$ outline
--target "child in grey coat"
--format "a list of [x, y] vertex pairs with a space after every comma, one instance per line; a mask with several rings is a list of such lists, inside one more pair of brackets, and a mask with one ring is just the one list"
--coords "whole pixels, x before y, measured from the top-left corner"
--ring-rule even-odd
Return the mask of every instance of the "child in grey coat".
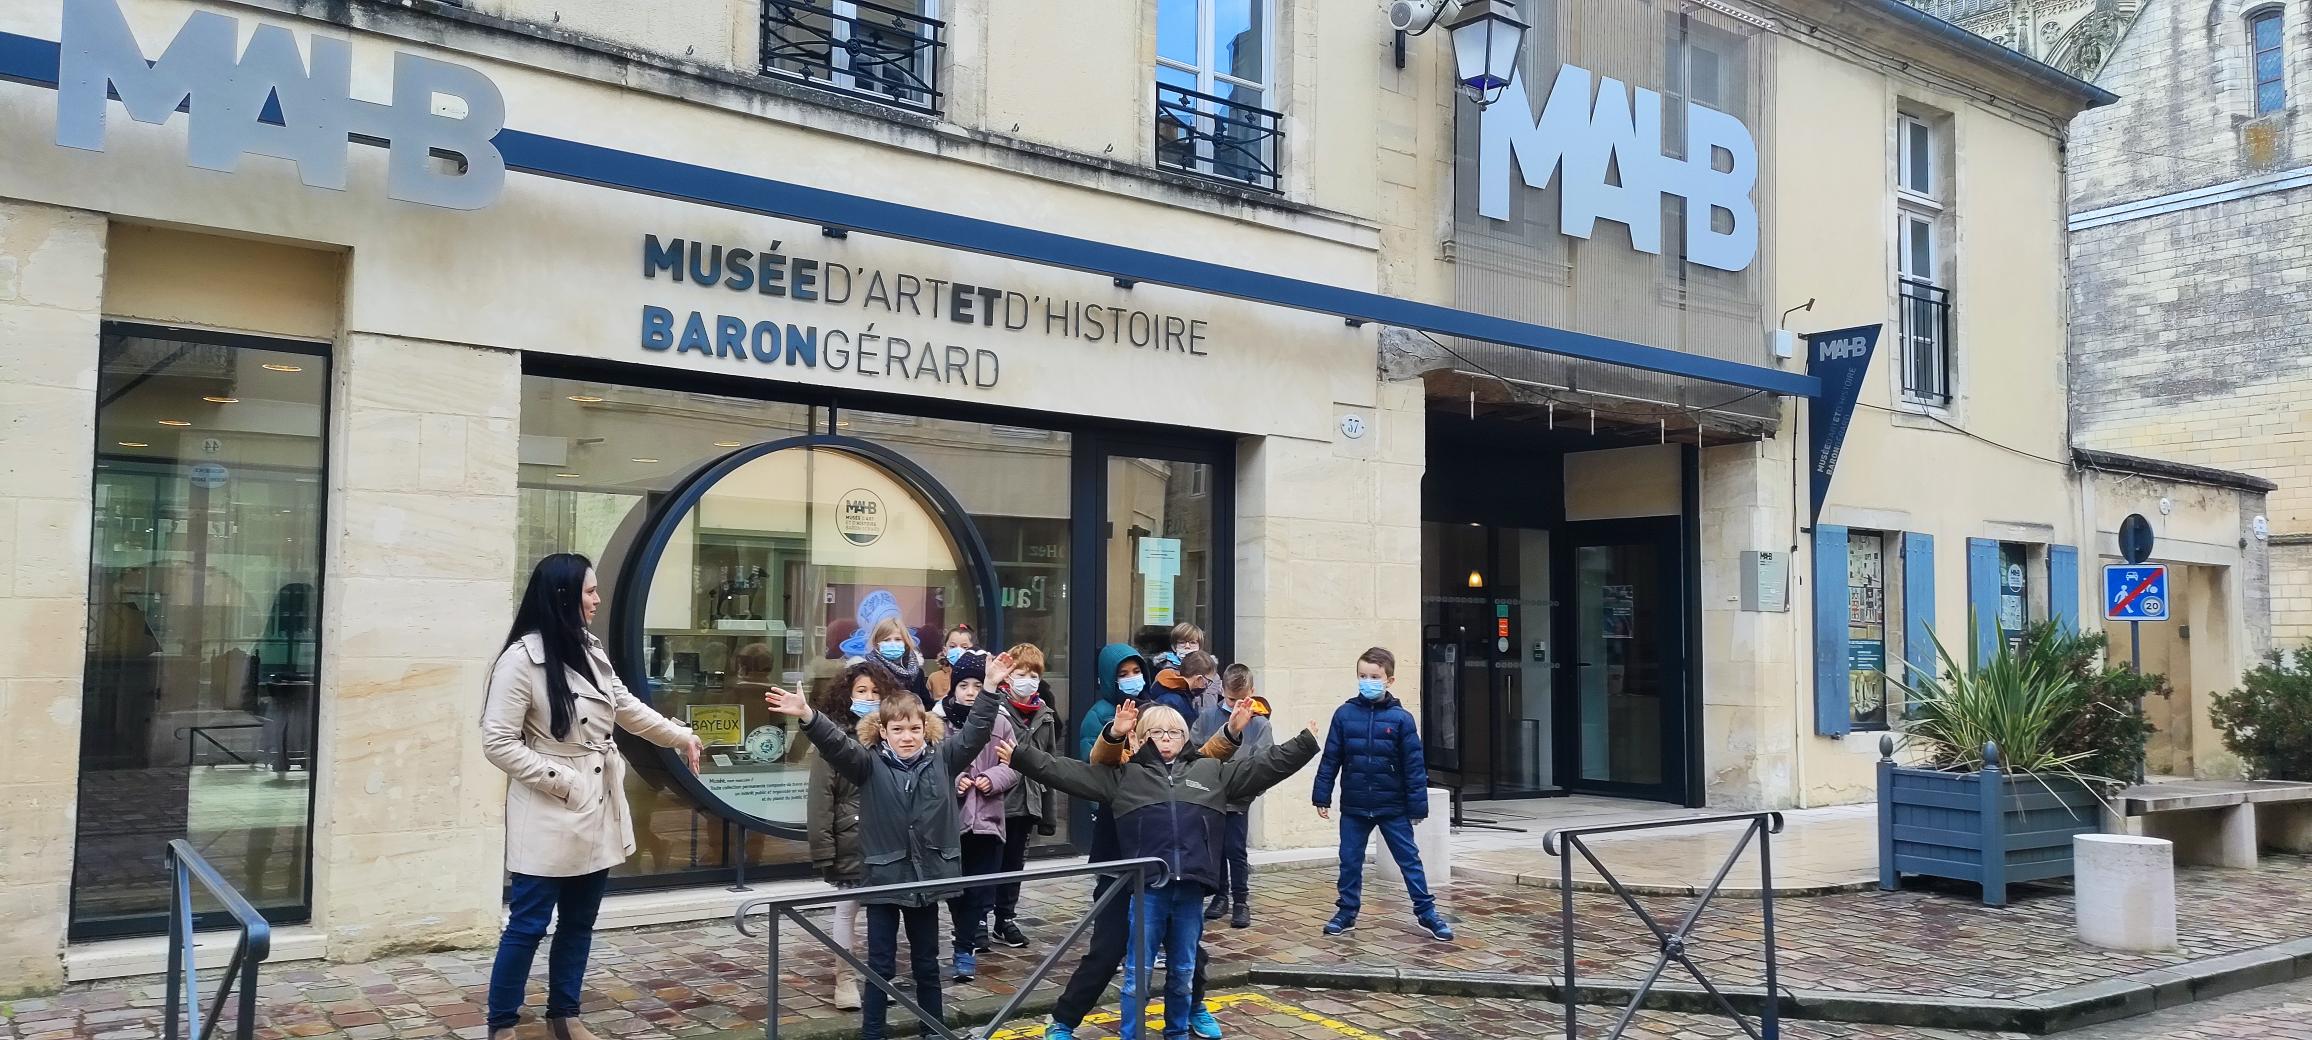
[[[1250, 927], [1248, 835], [1250, 800], [1227, 806], [1225, 836], [1226, 890], [1217, 891], [1203, 914], [1207, 921], [1229, 916], [1231, 928], [1241, 929]], [[1256, 696], [1250, 667], [1238, 662], [1227, 667], [1222, 674], [1222, 696], [1200, 714], [1192, 728], [1191, 741], [1200, 744], [1222, 728], [1239, 705]], [[1242, 732], [1239, 753], [1249, 758], [1256, 757], [1273, 745], [1273, 727], [1265, 712], [1256, 711]]]

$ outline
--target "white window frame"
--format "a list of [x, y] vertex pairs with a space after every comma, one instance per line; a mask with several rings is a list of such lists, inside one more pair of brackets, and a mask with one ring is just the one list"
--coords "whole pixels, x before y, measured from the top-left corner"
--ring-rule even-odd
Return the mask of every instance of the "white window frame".
[[[1895, 182], [1898, 194], [1905, 202], [1939, 210], [1941, 206], [1936, 173], [1938, 156], [1933, 125], [1915, 116], [1903, 115], [1897, 121], [1898, 152]], [[1907, 183], [1914, 164], [1914, 141], [1922, 135], [1927, 143], [1927, 183], [1923, 190]]]
[[[1944, 164], [1942, 144], [1932, 118], [1898, 111], [1896, 161], [1894, 175], [1897, 327], [1900, 347], [1895, 371], [1897, 399], [1905, 406], [1920, 411], [1948, 411], [1958, 400], [1957, 360], [1954, 347], [1956, 309], [1947, 305], [1952, 282], [1945, 271], [1949, 260], [1943, 242], [1943, 226], [1946, 215], [1944, 196], [1953, 177]], [[1919, 346], [1906, 322], [1912, 302], [1902, 294], [1904, 280], [1921, 282], [1943, 291], [1946, 304], [1940, 329], [1931, 346], [1937, 354], [1936, 363], [1942, 395], [1913, 390], [1914, 349]], [[1908, 183], [1921, 139], [1926, 149], [1925, 162], [1926, 184], [1918, 186]], [[1924, 270], [1914, 263], [1913, 230], [1923, 226], [1927, 231]]]
[[[1263, 31], [1260, 82], [1254, 82], [1218, 71], [1219, 48], [1215, 33], [1214, 0], [1157, 0], [1157, 15], [1160, 23], [1165, 4], [1194, 4], [1196, 8], [1197, 61], [1192, 65], [1165, 57], [1159, 40], [1156, 59], [1156, 69], [1189, 73], [1197, 79], [1194, 90], [1203, 95], [1220, 96], [1219, 85], [1238, 86], [1257, 90], [1261, 98], [1255, 107], [1274, 112], [1280, 110], [1276, 103], [1275, 66], [1277, 43], [1276, 0], [1252, 0]], [[1199, 172], [1212, 173], [1214, 157], [1210, 141], [1199, 140], [1195, 167]], [[1272, 163], [1281, 167], [1281, 157], [1272, 157]]]

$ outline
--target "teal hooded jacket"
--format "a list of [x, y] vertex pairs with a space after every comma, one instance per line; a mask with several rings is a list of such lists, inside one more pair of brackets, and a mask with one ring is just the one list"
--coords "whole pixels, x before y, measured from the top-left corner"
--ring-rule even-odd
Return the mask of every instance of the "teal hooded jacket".
[[1088, 759], [1093, 746], [1114, 719], [1117, 703], [1124, 697], [1116, 685], [1116, 673], [1126, 660], [1139, 662], [1143, 679], [1153, 680], [1148, 661], [1135, 649], [1127, 643], [1110, 643], [1099, 652], [1094, 680], [1098, 699], [1088, 712], [1079, 728], [1077, 758]]

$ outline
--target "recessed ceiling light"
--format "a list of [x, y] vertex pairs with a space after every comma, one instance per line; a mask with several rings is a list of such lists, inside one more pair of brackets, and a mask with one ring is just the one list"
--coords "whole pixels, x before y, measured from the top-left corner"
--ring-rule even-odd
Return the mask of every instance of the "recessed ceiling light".
[[742, 446], [743, 442], [735, 440], [727, 440], [714, 442], [714, 446], [724, 448], [734, 448]]
[[572, 479], [579, 478], [582, 474], [571, 472], [553, 474], [556, 478]]
[[852, 426], [852, 422], [849, 420], [838, 420], [836, 425], [840, 428], [848, 428]]
[[240, 403], [240, 399], [236, 397], [217, 395], [202, 397], [205, 402], [216, 404], [235, 404]]
[[160, 425], [172, 427], [188, 427], [192, 425], [190, 421], [175, 419], [162, 419], [157, 421]]
[[579, 394], [577, 395], [570, 395], [567, 399], [573, 402], [588, 404], [595, 403], [599, 403], [605, 400], [603, 397], [592, 395]]
[[150, 447], [146, 442], [123, 441], [119, 441], [118, 446], [126, 448], [141, 448]]
[[656, 458], [637, 457], [629, 459], [632, 462], [642, 464], [658, 464], [661, 460]]
[[297, 365], [277, 363], [269, 363], [261, 365], [264, 370], [282, 373], [296, 373], [302, 371], [302, 367]]

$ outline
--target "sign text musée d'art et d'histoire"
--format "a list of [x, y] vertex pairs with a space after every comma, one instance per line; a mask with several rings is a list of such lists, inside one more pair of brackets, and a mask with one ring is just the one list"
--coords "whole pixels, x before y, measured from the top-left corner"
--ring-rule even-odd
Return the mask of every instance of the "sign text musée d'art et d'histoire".
[[1112, 349], [1128, 349], [1199, 358], [1209, 356], [1209, 322], [1205, 319], [977, 284], [784, 251], [782, 240], [758, 248], [648, 235], [640, 239], [643, 278], [824, 309], [816, 320], [781, 320], [654, 304], [641, 307], [639, 341], [642, 350], [683, 356], [701, 365], [740, 368], [775, 365], [847, 372], [863, 380], [888, 379], [948, 387], [993, 388], [1001, 377], [1003, 355], [990, 340], [1015, 334]]

